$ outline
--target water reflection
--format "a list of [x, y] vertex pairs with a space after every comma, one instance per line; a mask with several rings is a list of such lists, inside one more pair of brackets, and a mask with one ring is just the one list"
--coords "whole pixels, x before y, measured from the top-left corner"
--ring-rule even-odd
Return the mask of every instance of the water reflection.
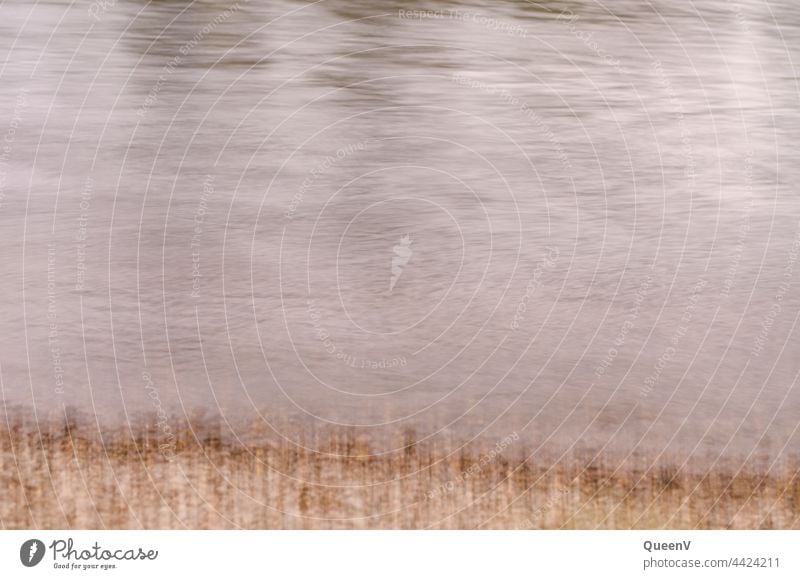
[[796, 423], [796, 291], [799, 206], [791, 185], [799, 177], [791, 139], [797, 132], [797, 8], [788, 1], [741, 5], [705, 0], [689, 7], [672, 3], [507, 2], [489, 9], [477, 4], [412, 2], [122, 2], [95, 11], [58, 4], [3, 4], [3, 97], [13, 103], [24, 86], [27, 101], [3, 169], [3, 289], [0, 305], [8, 329], [2, 339], [3, 398], [43, 410], [70, 405], [110, 419], [152, 410], [151, 390], [170, 411], [211, 410], [235, 422], [258, 412], [316, 422], [453, 429], [470, 437], [487, 429], [530, 429], [538, 440], [719, 453], [789, 449]]

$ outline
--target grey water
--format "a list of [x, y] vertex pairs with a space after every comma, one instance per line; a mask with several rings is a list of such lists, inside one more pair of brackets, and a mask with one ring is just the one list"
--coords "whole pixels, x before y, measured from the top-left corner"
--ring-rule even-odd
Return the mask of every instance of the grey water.
[[370, 435], [398, 428], [472, 438], [522, 432], [529, 443], [701, 456], [783, 457], [796, 452], [800, 419], [800, 262], [800, 83], [800, 4], [792, 1], [414, 2], [338, 0], [249, 2], [100, 0], [75, 2], [0, 2], [0, 397], [13, 412], [33, 412], [41, 422], [75, 409], [102, 425], [121, 425], [147, 413], [172, 419], [199, 412], [224, 419], [234, 431], [246, 424], [347, 425]]

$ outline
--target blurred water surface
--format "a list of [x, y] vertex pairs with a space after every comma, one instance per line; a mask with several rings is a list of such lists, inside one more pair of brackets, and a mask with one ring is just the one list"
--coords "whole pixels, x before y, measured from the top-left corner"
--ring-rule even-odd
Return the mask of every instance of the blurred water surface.
[[257, 417], [362, 426], [368, 432], [408, 427], [463, 436], [520, 431], [536, 444], [593, 445], [688, 454], [783, 455], [796, 447], [800, 410], [798, 321], [800, 276], [800, 180], [797, 60], [800, 56], [800, 6], [791, 1], [667, 1], [450, 3], [370, 1], [266, 2], [167, 1], [27, 2], [4, 0], [0, 5], [0, 93], [2, 100], [0, 178], [0, 373], [3, 399], [48, 417], [71, 406], [113, 424], [142, 413], [220, 413], [233, 424]]

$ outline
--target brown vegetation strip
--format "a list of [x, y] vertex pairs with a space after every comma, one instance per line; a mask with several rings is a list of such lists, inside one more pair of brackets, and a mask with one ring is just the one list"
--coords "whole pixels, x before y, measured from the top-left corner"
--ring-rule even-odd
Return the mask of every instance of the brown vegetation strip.
[[800, 481], [796, 467], [765, 475], [752, 471], [693, 473], [664, 468], [615, 469], [599, 463], [574, 460], [567, 464], [540, 464], [524, 458], [523, 440], [492, 454], [494, 440], [486, 448], [476, 445], [454, 450], [416, 443], [412, 434], [400, 435], [400, 451], [372, 456], [367, 441], [345, 431], [316, 435], [316, 452], [278, 439], [245, 444], [185, 428], [174, 433], [168, 448], [152, 431], [134, 436], [117, 432], [102, 442], [69, 428], [47, 434], [0, 426], [0, 527], [5, 528], [112, 528], [116, 529], [219, 528], [281, 529], [380, 528], [498, 528], [502, 529], [615, 528], [800, 528]]

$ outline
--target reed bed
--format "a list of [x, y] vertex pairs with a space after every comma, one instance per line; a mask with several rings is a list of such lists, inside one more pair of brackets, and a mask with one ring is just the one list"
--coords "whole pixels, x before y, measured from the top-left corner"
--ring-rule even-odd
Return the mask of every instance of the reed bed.
[[800, 529], [800, 478], [796, 467], [785, 466], [766, 474], [749, 468], [707, 473], [653, 465], [614, 467], [592, 458], [547, 463], [527, 457], [524, 437], [510, 440], [498, 451], [497, 441], [461, 446], [417, 442], [414, 432], [398, 433], [398, 450], [381, 454], [371, 453], [369, 442], [351, 431], [316, 432], [309, 448], [263, 432], [245, 442], [225, 438], [216, 431], [185, 427], [170, 433], [168, 440], [152, 427], [91, 436], [70, 426], [46, 432], [4, 424], [0, 429], [0, 520], [1, 528], [138, 529], [418, 529], [422, 528], [489, 529], [767, 528]]

